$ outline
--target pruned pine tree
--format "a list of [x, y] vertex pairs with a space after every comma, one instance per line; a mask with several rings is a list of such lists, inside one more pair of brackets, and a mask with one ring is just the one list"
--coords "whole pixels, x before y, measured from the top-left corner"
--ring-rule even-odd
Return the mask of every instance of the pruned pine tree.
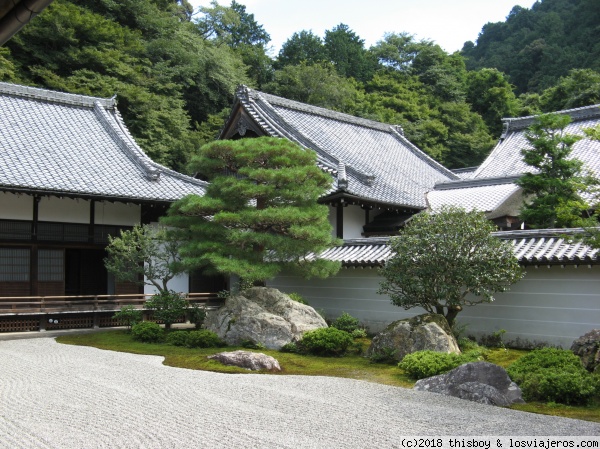
[[480, 212], [474, 211], [470, 212], [454, 207], [447, 207], [435, 213], [426, 212], [416, 215], [398, 237], [392, 238], [390, 242], [393, 254], [381, 270], [382, 280], [378, 294], [388, 294], [393, 304], [408, 309], [420, 307], [431, 313], [437, 313], [445, 316], [450, 326], [454, 324], [457, 315], [464, 307], [494, 300], [493, 293], [505, 291], [524, 275], [513, 252], [510, 243], [501, 240], [490, 233], [497, 228]]
[[188, 268], [202, 268], [206, 273], [215, 272], [238, 276], [246, 281], [261, 282], [272, 278], [284, 269], [295, 271], [307, 277], [325, 277], [337, 273], [341, 264], [312, 257], [335, 244], [326, 206], [317, 203], [318, 198], [324, 194], [331, 185], [331, 177], [316, 166], [316, 155], [285, 139], [262, 137], [232, 141], [217, 141], [203, 146], [190, 167], [210, 182], [205, 196], [190, 195], [173, 204], [163, 222], [174, 228], [174, 233], [182, 243], [180, 254]]
[[571, 156], [574, 144], [583, 137], [566, 133], [566, 128], [572, 119], [567, 115], [547, 114], [539, 117], [526, 133], [526, 137], [531, 146], [522, 150], [523, 160], [535, 170], [524, 174], [517, 183], [529, 197], [520, 212], [521, 219], [531, 228], [581, 227], [589, 223], [589, 212], [591, 207], [582, 195], [598, 184], [598, 180], [584, 171], [583, 162]]

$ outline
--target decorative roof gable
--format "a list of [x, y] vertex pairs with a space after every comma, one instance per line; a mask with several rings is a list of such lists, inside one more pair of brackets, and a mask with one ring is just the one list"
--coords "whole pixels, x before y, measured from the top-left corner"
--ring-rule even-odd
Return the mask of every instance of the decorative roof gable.
[[316, 152], [318, 165], [335, 177], [334, 192], [343, 192], [363, 200], [419, 209], [426, 208], [425, 194], [436, 183], [460, 178], [425, 154], [405, 138], [400, 127], [360, 118], [286, 99], [257, 91], [241, 86], [236, 92], [236, 104], [220, 138], [230, 138], [241, 130], [257, 129], [264, 135], [286, 138]]
[[152, 161], [137, 144], [127, 129], [116, 107], [116, 98], [106, 99], [56, 92], [37, 88], [0, 83], [0, 190], [81, 197], [94, 197], [137, 202], [154, 201], [167, 202], [176, 200], [190, 193], [204, 194], [206, 183], [173, 171]]

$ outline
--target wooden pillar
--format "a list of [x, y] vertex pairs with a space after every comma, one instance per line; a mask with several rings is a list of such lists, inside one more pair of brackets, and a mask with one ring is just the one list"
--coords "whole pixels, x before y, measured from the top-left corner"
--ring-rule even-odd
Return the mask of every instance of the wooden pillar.
[[32, 245], [30, 255], [30, 295], [34, 296], [38, 296], [38, 247], [37, 243], [38, 237], [39, 208], [40, 197], [36, 195], [33, 199], [33, 215], [31, 235]]
[[96, 204], [95, 200], [90, 200], [89, 222], [88, 237], [88, 242], [90, 243], [94, 243], [95, 239], [95, 204]]
[[343, 239], [344, 231], [344, 203], [342, 198], [339, 203], [336, 206], [336, 237], [342, 239]]

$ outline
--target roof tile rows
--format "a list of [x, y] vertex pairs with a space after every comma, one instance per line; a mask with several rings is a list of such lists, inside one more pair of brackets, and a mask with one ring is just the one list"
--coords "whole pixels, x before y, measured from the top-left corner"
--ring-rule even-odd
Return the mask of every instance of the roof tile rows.
[[[515, 256], [522, 265], [570, 264], [600, 264], [600, 251], [571, 238], [582, 231], [578, 229], [553, 229], [547, 230], [505, 231], [492, 233], [499, 238], [508, 241], [512, 244]], [[394, 255], [389, 243], [389, 237], [346, 240], [343, 246], [328, 249], [318, 256], [327, 260], [340, 261], [346, 267], [356, 266], [375, 267], [384, 265], [387, 260]]]
[[438, 183], [460, 178], [432, 159], [413, 145], [399, 132], [397, 127], [380, 123], [293, 101], [256, 91], [243, 86], [237, 91], [237, 97], [247, 112], [268, 135], [285, 137], [317, 152], [320, 165], [336, 174], [340, 163], [346, 166], [347, 181], [346, 192], [364, 199], [403, 206], [426, 208], [425, 193]]
[[49, 91], [42, 89], [0, 83], [0, 190], [16, 190], [86, 197], [103, 197], [131, 201], [174, 201], [190, 193], [204, 194], [206, 183], [181, 174], [153, 162], [135, 142], [127, 130], [117, 110], [114, 99], [104, 99]]

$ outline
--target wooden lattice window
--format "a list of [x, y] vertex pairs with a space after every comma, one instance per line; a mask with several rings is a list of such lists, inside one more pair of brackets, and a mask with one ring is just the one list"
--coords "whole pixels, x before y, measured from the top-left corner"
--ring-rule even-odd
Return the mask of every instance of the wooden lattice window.
[[0, 282], [28, 282], [30, 279], [30, 250], [23, 248], [0, 248]]
[[38, 281], [45, 282], [60, 282], [64, 280], [64, 251], [61, 249], [38, 249]]

